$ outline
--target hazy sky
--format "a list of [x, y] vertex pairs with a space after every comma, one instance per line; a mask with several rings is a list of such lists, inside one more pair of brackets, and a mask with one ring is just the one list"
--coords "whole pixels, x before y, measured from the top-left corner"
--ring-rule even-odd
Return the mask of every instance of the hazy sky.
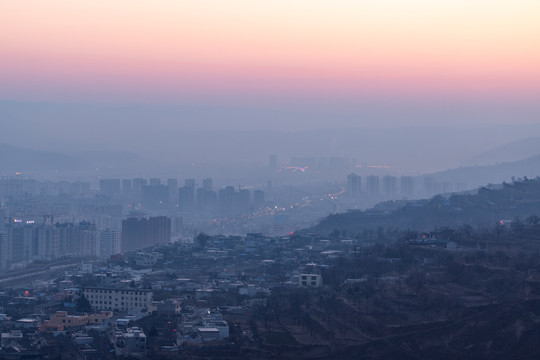
[[[350, 119], [362, 104], [370, 103], [384, 107], [393, 102], [438, 106], [465, 102], [474, 109], [477, 123], [486, 123], [497, 107], [512, 109], [501, 122], [537, 122], [540, 86], [540, 0], [169, 0], [46, 0], [8, 0], [0, 2], [0, 99], [23, 101], [196, 104], [204, 106], [220, 105], [279, 106], [299, 109], [325, 106], [341, 109], [341, 114]], [[510, 118], [510, 113], [523, 105], [531, 110], [527, 116]], [[426, 116], [415, 123], [438, 122]], [[329, 125], [340, 124], [338, 119]]]

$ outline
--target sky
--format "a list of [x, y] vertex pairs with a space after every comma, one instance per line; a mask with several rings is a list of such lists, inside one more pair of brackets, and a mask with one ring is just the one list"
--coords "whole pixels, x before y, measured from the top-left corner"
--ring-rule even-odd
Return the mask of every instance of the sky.
[[[434, 120], [433, 107], [445, 113], [454, 103], [474, 109], [465, 122], [489, 123], [493, 113], [503, 113], [496, 123], [533, 122], [538, 120], [540, 97], [540, 0], [161, 0], [157, 1], [143, 0], [7, 0], [0, 3], [0, 99], [27, 102], [92, 103], [218, 106], [256, 106], [310, 111], [321, 109], [350, 120], [340, 122], [327, 116], [328, 125], [356, 126], [364, 114], [358, 110], [366, 105], [381, 109], [397, 104], [405, 109], [432, 107], [411, 121], [414, 111], [407, 117], [407, 124], [447, 124], [453, 120]], [[528, 109], [524, 115], [511, 117], [521, 107]]]

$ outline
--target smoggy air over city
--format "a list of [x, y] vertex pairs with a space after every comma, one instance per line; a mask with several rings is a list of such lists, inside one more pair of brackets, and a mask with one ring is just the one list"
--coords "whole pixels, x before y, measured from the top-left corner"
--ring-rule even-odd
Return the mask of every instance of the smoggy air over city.
[[540, 355], [540, 46], [540, 3], [536, 0], [377, 0], [295, 0], [173, 0], [147, 1], [20, 0], [0, 3], [0, 359], [515, 359], [537, 359]]

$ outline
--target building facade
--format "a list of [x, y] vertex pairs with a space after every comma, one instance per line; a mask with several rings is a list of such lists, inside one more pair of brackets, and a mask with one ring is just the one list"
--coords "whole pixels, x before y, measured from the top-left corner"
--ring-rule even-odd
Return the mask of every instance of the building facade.
[[168, 244], [171, 240], [171, 219], [164, 216], [157, 216], [159, 217], [141, 218], [129, 218], [122, 221], [121, 247], [123, 252], [139, 249], [155, 245], [163, 245]]
[[150, 290], [142, 289], [120, 288], [88, 287], [83, 290], [84, 295], [94, 310], [108, 310], [126, 312], [137, 310], [142, 310], [152, 305], [153, 297], [153, 292]]

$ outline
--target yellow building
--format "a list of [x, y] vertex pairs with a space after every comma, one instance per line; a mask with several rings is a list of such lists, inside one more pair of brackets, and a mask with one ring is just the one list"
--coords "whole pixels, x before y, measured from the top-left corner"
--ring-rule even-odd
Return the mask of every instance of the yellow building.
[[62, 325], [66, 328], [80, 326], [84, 325], [88, 323], [88, 315], [70, 315], [65, 311], [57, 311], [55, 315], [51, 315], [47, 325], [53, 326], [57, 326]]

